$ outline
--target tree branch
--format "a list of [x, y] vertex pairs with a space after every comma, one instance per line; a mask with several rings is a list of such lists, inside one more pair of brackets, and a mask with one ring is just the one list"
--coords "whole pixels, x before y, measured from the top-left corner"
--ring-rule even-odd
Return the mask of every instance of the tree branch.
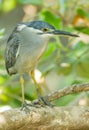
[[29, 107], [29, 108], [28, 112], [27, 110], [21, 111], [20, 109], [16, 109], [10, 110], [0, 114], [0, 130], [88, 130], [89, 128], [89, 107], [56, 107], [51, 108], [46, 106], [45, 107], [37, 108], [33, 107]]
[[[89, 91], [89, 83], [85, 83], [87, 84], [77, 84], [67, 87], [66, 87], [63, 89], [57, 91], [43, 97], [46, 97], [50, 102], [60, 98], [67, 95], [76, 93], [80, 92]], [[38, 99], [36, 100], [34, 100], [33, 103], [39, 103]]]
[[[14, 109], [7, 111], [4, 112], [0, 114], [0, 130], [25, 130], [23, 129], [30, 130], [88, 130], [89, 128], [89, 107], [80, 107], [82, 106], [74, 107], [50, 107], [46, 106], [42, 107], [39, 105], [38, 106], [40, 107], [32, 107], [29, 105], [23, 110], [19, 109]], [[88, 91], [89, 89], [89, 85], [88, 83], [86, 84], [74, 85], [63, 89], [53, 93], [47, 96], [46, 96], [50, 102], [54, 100], [62, 97], [66, 95], [83, 91]], [[34, 100], [33, 102], [39, 103], [39, 101], [38, 100]]]

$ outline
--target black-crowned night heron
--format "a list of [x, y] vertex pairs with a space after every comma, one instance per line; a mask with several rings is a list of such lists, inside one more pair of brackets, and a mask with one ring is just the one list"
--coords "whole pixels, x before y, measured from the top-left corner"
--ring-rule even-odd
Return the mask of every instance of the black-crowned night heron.
[[[33, 21], [31, 22], [27, 22], [21, 23], [17, 25], [8, 39], [6, 48], [5, 59], [6, 66], [7, 72], [11, 75], [18, 73], [26, 73], [24, 72], [30, 73], [31, 76], [36, 85], [37, 93], [38, 93], [38, 97], [41, 98], [41, 95], [39, 90], [39, 86], [36, 81], [34, 75], [34, 71], [38, 63], [45, 51], [47, 46], [48, 40], [54, 35], [63, 35], [67, 36], [78, 37], [78, 35], [69, 33], [69, 32], [62, 31], [60, 30], [56, 30], [55, 27], [46, 22], [40, 21]], [[22, 87], [22, 99], [23, 103], [25, 102], [24, 93], [24, 81], [22, 77], [20, 79]], [[45, 99], [44, 102], [47, 106], [49, 104], [45, 102]]]

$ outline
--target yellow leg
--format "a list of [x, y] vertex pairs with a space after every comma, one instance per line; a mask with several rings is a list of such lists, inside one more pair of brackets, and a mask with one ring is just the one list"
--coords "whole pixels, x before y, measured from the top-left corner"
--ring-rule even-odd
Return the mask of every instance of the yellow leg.
[[38, 97], [41, 97], [42, 93], [42, 90], [40, 86], [37, 82], [35, 78], [34, 70], [31, 71], [31, 76], [36, 86], [36, 90], [37, 90]]
[[20, 81], [22, 89], [22, 102], [24, 105], [25, 100], [24, 91], [24, 80], [22, 75], [20, 78]]
[[47, 99], [46, 97], [42, 97], [42, 91], [40, 86], [36, 81], [35, 77], [34, 70], [31, 71], [31, 76], [36, 86], [38, 97], [39, 101], [41, 101], [41, 105], [42, 104], [50, 106], [53, 106]]

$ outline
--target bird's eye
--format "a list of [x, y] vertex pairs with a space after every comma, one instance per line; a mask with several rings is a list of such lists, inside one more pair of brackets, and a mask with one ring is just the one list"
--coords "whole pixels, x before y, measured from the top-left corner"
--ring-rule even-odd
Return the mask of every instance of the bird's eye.
[[47, 32], [48, 30], [48, 28], [43, 28], [42, 30], [43, 32]]

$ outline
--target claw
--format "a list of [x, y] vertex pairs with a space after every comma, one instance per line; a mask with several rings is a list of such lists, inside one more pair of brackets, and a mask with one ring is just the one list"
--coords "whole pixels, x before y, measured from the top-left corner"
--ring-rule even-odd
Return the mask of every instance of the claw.
[[41, 105], [42, 103], [44, 107], [44, 105], [51, 107], [55, 106], [49, 102], [46, 96], [44, 97], [40, 96], [42, 97], [39, 97], [39, 102]]
[[[54, 106], [48, 101], [48, 100], [46, 96], [44, 97], [40, 96], [42, 95], [40, 89], [41, 88], [37, 82], [34, 75], [34, 70], [31, 71], [31, 76], [36, 86], [37, 93], [39, 102], [38, 104], [42, 106], [46, 105], [52, 107]], [[35, 105], [38, 105], [36, 104], [32, 103]]]
[[30, 111], [29, 110], [29, 106], [28, 108], [29, 105], [25, 100], [22, 104], [21, 111], [24, 110]]

